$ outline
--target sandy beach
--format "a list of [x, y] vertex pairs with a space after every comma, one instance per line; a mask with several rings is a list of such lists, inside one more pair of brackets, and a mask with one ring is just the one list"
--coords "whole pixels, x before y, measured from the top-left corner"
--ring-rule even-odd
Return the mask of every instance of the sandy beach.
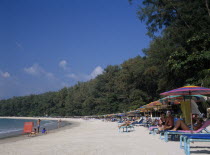
[[[100, 120], [90, 120], [76, 119], [64, 118], [65, 121], [70, 121], [74, 125], [67, 126], [58, 130], [53, 131], [48, 134], [42, 136], [30, 137], [23, 136], [20, 138], [13, 138], [1, 140], [0, 147], [0, 154], [3, 155], [113, 155], [134, 155], [138, 154], [145, 155], [184, 155], [184, 151], [179, 148], [179, 142], [171, 142], [166, 143], [159, 139], [159, 135], [149, 135], [148, 129], [144, 127], [136, 127], [135, 131], [126, 133], [118, 133], [117, 122], [104, 122]], [[201, 155], [210, 154], [210, 143], [193, 143], [191, 150], [191, 154]]]

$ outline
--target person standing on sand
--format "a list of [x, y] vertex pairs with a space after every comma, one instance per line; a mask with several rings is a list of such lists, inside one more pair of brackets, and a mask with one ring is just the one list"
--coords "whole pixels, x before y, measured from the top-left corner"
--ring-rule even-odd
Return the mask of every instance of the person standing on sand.
[[39, 133], [40, 125], [41, 120], [39, 118], [37, 121], [37, 133]]

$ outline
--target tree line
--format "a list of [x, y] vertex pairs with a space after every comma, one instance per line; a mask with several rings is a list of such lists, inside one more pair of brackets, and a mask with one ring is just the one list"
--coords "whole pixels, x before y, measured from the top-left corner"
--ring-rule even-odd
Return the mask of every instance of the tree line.
[[206, 0], [144, 0], [140, 6], [137, 14], [140, 20], [146, 22], [148, 33], [152, 40], [148, 48], [143, 49], [144, 56], [137, 56], [126, 61], [119, 65], [113, 65], [107, 66], [102, 74], [91, 80], [86, 82], [79, 82], [74, 86], [67, 88], [66, 87], [56, 92], [49, 92], [38, 95], [32, 95], [20, 97], [15, 97], [5, 100], [0, 100], [0, 116], [7, 116], [75, 116], [104, 114], [128, 111], [133, 110], [145, 104], [160, 98], [159, 93], [186, 85], [197, 85], [205, 87], [210, 87], [210, 11], [210, 2]]

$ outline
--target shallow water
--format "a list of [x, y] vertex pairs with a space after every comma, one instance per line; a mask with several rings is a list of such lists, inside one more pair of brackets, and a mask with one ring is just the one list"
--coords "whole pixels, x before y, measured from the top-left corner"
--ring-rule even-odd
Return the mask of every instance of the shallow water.
[[[24, 123], [27, 122], [34, 122], [34, 128], [38, 127], [36, 125], [37, 120], [19, 119], [1, 119], [0, 117], [0, 138], [4, 138], [13, 136], [17, 136], [23, 134]], [[57, 124], [58, 125], [56, 120], [42, 120], [40, 130], [42, 130], [42, 128], [46, 128], [47, 130], [51, 130], [57, 128]], [[66, 124], [63, 122], [62, 121], [61, 126], [63, 126]]]

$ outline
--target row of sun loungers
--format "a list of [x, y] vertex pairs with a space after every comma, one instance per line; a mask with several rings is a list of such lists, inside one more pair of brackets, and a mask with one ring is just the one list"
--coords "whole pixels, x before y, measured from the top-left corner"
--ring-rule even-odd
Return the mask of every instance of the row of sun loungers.
[[134, 131], [134, 127], [137, 126], [145, 125], [147, 124], [143, 122], [144, 120], [145, 119], [141, 119], [140, 121], [133, 122], [132, 124], [128, 125], [126, 125], [122, 126], [120, 125], [124, 123], [121, 121], [118, 122], [118, 126], [121, 126], [119, 128], [119, 132], [127, 132]]
[[178, 130], [176, 131], [163, 131], [159, 132], [157, 126], [152, 126], [146, 122], [144, 122], [144, 119], [139, 120], [141, 121], [134, 122], [131, 124], [126, 126], [122, 126], [119, 128], [119, 132], [127, 132], [134, 131], [134, 126], [144, 126], [149, 128], [150, 132], [150, 134], [152, 134], [154, 135], [158, 133], [160, 134], [160, 139], [165, 140], [163, 141], [167, 142], [170, 140], [174, 140], [179, 138], [180, 143], [180, 147], [182, 150], [183, 148], [186, 155], [190, 155], [190, 143], [195, 142], [210, 142], [210, 133], [207, 129], [208, 126], [210, 126], [210, 120], [205, 122], [201, 128], [195, 131]]
[[[169, 136], [171, 140], [174, 140], [179, 137], [180, 139], [180, 147], [182, 150], [183, 148], [186, 155], [190, 155], [190, 143], [193, 142], [210, 142], [210, 133], [207, 129], [208, 126], [210, 126], [210, 121], [206, 121], [201, 128], [195, 131], [177, 130], [179, 131], [163, 131], [159, 132], [160, 134], [160, 139], [164, 140], [165, 142], [169, 142]], [[154, 136], [157, 132], [159, 130], [155, 127], [150, 127], [150, 134], [151, 132]]]

